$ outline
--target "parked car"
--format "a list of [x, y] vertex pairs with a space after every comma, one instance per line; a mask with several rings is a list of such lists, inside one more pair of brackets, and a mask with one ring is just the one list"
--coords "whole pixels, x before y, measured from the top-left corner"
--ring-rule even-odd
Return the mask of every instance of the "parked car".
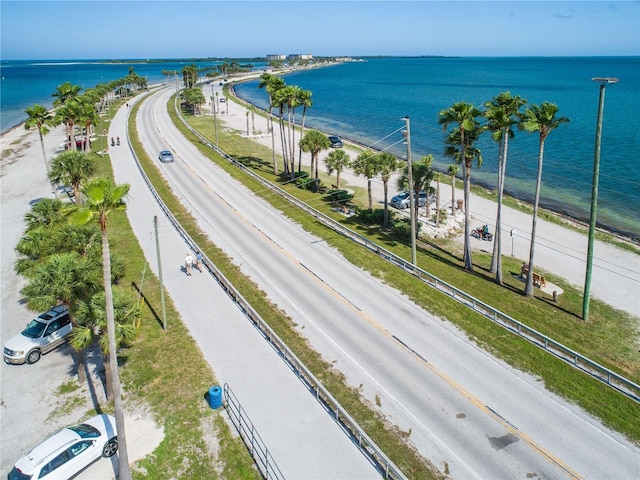
[[159, 157], [160, 162], [165, 163], [169, 163], [174, 161], [174, 158], [171, 152], [167, 150], [164, 150], [160, 152]]
[[114, 416], [102, 414], [93, 417], [81, 424], [67, 427], [36, 446], [23, 457], [18, 460], [8, 475], [8, 480], [51, 479], [70, 479], [102, 457], [111, 457], [116, 453], [118, 448], [116, 427]]
[[[403, 191], [392, 198], [390, 202], [391, 206], [398, 209], [404, 209], [409, 208], [410, 204], [409, 191]], [[423, 207], [426, 205], [427, 195], [425, 191], [420, 191], [418, 199], [418, 206]]]
[[224, 97], [220, 97], [219, 101], [221, 102], [219, 103], [224, 103], [226, 102], [226, 98]]
[[333, 148], [341, 148], [343, 147], [343, 143], [340, 137], [339, 136], [331, 135], [333, 136], [328, 136], [328, 138], [330, 142], [330, 146]]
[[12, 337], [4, 344], [3, 353], [4, 361], [9, 364], [32, 364], [37, 362], [42, 355], [56, 348], [65, 341], [65, 337], [71, 333], [72, 326], [67, 308], [63, 305], [59, 305], [40, 315], [31, 321], [21, 333]]

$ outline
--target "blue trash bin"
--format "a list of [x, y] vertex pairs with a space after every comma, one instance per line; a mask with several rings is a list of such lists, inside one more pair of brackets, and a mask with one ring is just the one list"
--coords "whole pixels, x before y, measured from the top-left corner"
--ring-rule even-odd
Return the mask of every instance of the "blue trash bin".
[[209, 398], [208, 400], [210, 408], [215, 409], [219, 408], [222, 404], [222, 388], [219, 386], [212, 386], [209, 390]]

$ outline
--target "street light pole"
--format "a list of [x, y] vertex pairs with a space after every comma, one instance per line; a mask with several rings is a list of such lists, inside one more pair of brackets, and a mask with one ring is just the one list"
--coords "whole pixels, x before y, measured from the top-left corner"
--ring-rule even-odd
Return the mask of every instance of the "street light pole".
[[410, 122], [409, 115], [403, 118], [405, 121], [406, 129], [404, 133], [406, 140], [407, 162], [408, 172], [409, 194], [410, 218], [411, 239], [412, 257], [412, 264], [415, 266], [417, 262], [416, 259], [416, 229], [415, 206], [415, 195], [413, 181], [410, 134]]
[[617, 83], [620, 79], [607, 77], [603, 78], [597, 77], [591, 80], [600, 83], [599, 108], [598, 108], [595, 145], [593, 178], [592, 183], [591, 205], [589, 230], [585, 280], [583, 298], [583, 306], [582, 317], [584, 321], [587, 321], [589, 316], [589, 308], [593, 255], [597, 210], [599, 171], [601, 144], [601, 137], [603, 117], [605, 90], [607, 84], [612, 84]]

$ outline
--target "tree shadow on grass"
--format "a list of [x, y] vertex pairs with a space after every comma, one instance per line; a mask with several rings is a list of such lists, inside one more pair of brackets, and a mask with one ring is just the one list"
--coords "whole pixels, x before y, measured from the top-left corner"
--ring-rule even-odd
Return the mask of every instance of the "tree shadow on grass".
[[162, 320], [157, 313], [145, 295], [133, 280], [131, 283], [132, 286], [141, 297], [156, 321], [161, 328], [165, 328]]

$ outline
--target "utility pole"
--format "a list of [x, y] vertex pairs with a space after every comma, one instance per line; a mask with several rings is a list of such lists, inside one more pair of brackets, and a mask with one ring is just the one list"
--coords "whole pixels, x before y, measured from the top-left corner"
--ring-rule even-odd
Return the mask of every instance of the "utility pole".
[[417, 262], [416, 257], [416, 229], [415, 206], [415, 195], [413, 181], [410, 134], [410, 121], [409, 116], [404, 117], [406, 128], [404, 132], [407, 156], [407, 157], [409, 192], [410, 218], [411, 237], [412, 259], [412, 264], [415, 266]]
[[594, 161], [594, 167], [592, 184], [591, 207], [589, 229], [587, 257], [585, 280], [583, 299], [583, 308], [582, 317], [584, 321], [588, 321], [589, 313], [590, 294], [593, 256], [594, 242], [596, 222], [598, 193], [599, 171], [601, 144], [601, 138], [604, 106], [605, 90], [607, 84], [613, 84], [618, 82], [619, 78], [607, 78], [595, 77], [591, 81], [600, 82], [600, 86], [599, 105], [597, 119]]
[[163, 325], [163, 330], [167, 330], [167, 323], [165, 303], [164, 291], [162, 270], [161, 263], [161, 258], [159, 245], [158, 226], [158, 220], [156, 215], [153, 219], [154, 226], [155, 238], [157, 257], [158, 268], [158, 272], [160, 287], [161, 307], [162, 311]]

